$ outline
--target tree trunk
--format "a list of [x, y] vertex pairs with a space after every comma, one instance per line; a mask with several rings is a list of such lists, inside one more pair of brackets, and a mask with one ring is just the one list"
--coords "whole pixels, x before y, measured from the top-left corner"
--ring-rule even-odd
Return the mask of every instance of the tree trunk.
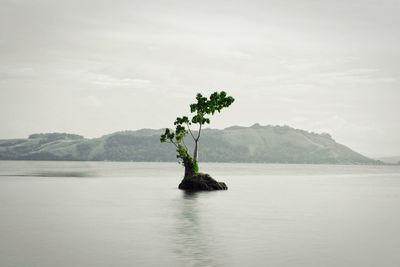
[[187, 178], [193, 176], [194, 173], [193, 168], [194, 167], [188, 166], [185, 165], [185, 169], [184, 178]]
[[195, 141], [194, 153], [193, 158], [195, 163], [196, 162], [197, 164], [198, 156], [198, 141]]
[[191, 161], [187, 160], [188, 161], [184, 161], [184, 167], [185, 171], [184, 176], [185, 178], [193, 176], [194, 172], [195, 174], [193, 163], [192, 165]]

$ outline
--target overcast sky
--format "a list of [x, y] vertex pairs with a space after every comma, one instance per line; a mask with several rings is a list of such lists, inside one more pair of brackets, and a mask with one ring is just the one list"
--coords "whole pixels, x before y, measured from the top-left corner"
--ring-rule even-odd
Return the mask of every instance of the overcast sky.
[[222, 128], [233, 125], [249, 126], [257, 122], [263, 125], [285, 125], [317, 132], [328, 132], [338, 141], [368, 156], [383, 156], [400, 155], [400, 1], [396, 0], [322, 0], [256, 1], [246, 0], [158, 1], [42, 0], [0, 0], [0, 138], [16, 138], [39, 132], [66, 132], [82, 134], [86, 137], [96, 137], [116, 131], [146, 128], [161, 128], [171, 126], [176, 116], [189, 113], [188, 107], [197, 92], [208, 94], [215, 90], [225, 90], [236, 98], [236, 102], [212, 121], [212, 128]]

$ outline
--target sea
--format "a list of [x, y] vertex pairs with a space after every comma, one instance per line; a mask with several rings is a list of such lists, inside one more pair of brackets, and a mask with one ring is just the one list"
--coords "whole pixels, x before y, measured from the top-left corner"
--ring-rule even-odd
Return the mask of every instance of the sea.
[[200, 163], [200, 170], [227, 184], [229, 189], [225, 191], [203, 192], [192, 193], [181, 191], [177, 187], [183, 175], [183, 167], [176, 163], [118, 162], [4, 161], [0, 161], [0, 267], [55, 267], [200, 266], [234, 266], [346, 267], [379, 267], [400, 266], [400, 166], [257, 164], [219, 163]]

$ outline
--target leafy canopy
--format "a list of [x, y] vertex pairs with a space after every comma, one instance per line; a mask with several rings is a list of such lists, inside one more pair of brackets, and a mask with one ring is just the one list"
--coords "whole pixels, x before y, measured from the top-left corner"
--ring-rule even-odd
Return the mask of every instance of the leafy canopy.
[[[184, 139], [187, 133], [189, 133], [197, 145], [197, 143], [200, 137], [202, 125], [206, 124], [210, 124], [210, 120], [209, 116], [214, 115], [215, 111], [219, 112], [224, 108], [229, 107], [234, 101], [234, 97], [228, 96], [226, 92], [222, 91], [212, 93], [209, 98], [205, 97], [199, 93], [196, 96], [196, 103], [190, 104], [190, 112], [193, 113], [192, 119], [186, 116], [177, 117], [174, 123], [175, 127], [175, 131], [167, 128], [160, 138], [161, 143], [169, 142], [175, 145], [178, 153], [177, 157], [182, 159], [183, 161], [190, 160], [196, 164], [198, 164], [189, 155], [187, 146], [184, 142]], [[200, 125], [196, 137], [190, 128], [190, 126], [194, 124]]]
[[164, 134], [161, 135], [160, 141], [163, 143], [169, 141], [176, 141], [176, 144], [180, 144], [185, 136], [190, 130], [189, 126], [193, 124], [197, 124], [201, 125], [206, 124], [210, 124], [210, 120], [206, 115], [213, 115], [216, 111], [220, 112], [223, 108], [228, 107], [236, 100], [232, 97], [227, 95], [224, 91], [212, 93], [209, 98], [203, 96], [202, 94], [198, 93], [196, 97], [197, 102], [190, 105], [190, 109], [191, 113], [195, 113], [193, 117], [190, 119], [186, 116], [181, 117], [177, 117], [174, 123], [175, 127], [175, 132], [167, 128]]

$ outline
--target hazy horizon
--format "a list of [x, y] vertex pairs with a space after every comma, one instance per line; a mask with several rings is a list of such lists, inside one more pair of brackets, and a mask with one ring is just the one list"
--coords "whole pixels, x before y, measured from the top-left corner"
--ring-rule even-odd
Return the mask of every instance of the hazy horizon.
[[263, 125], [285, 125], [309, 131], [329, 133], [337, 141], [368, 157], [400, 156], [400, 125], [398, 117], [400, 110], [400, 36], [398, 32], [400, 24], [400, 3], [396, 1], [293, 1], [165, 1], [26, 1], [0, 0], [0, 60], [0, 139], [25, 138], [32, 133], [63, 132], [79, 134], [89, 138], [97, 137], [117, 131], [147, 128], [158, 129], [172, 126], [176, 116], [188, 114], [189, 106], [197, 92], [207, 95], [216, 90], [225, 90], [236, 98], [236, 102], [227, 110], [213, 118], [210, 127], [219, 129], [235, 125], [250, 126], [255, 123]]

